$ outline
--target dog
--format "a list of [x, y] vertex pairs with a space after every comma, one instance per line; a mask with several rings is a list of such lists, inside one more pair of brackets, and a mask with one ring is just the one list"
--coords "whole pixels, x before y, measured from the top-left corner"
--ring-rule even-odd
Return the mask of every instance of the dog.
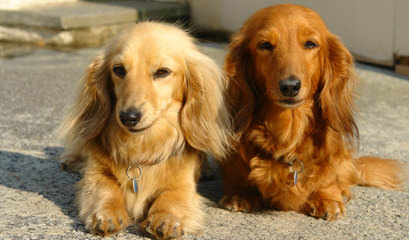
[[338, 38], [328, 30], [320, 16], [312, 10], [298, 5], [282, 4], [260, 10], [250, 17], [238, 33], [234, 35], [225, 62], [225, 69], [229, 77], [229, 83], [227, 94], [234, 120], [234, 130], [240, 140], [236, 144], [236, 150], [221, 162], [225, 195], [220, 201], [221, 206], [232, 211], [255, 211], [261, 208], [270, 208], [286, 211], [294, 211], [328, 220], [335, 220], [345, 215], [345, 204], [352, 196], [350, 189], [352, 185], [374, 186], [386, 189], [400, 189], [402, 182], [402, 164], [395, 160], [382, 159], [370, 156], [355, 158], [354, 147], [358, 140], [358, 128], [354, 119], [356, 111], [354, 102], [357, 79], [354, 73], [354, 61], [350, 53]]
[[171, 24], [155, 22], [143, 22], [126, 29], [109, 43], [104, 53], [96, 57], [88, 68], [86, 76], [80, 81], [78, 95], [72, 108], [61, 125], [62, 134], [66, 147], [62, 157], [63, 164], [69, 169], [81, 172], [82, 178], [79, 182], [76, 200], [79, 210], [79, 215], [87, 230], [100, 235], [109, 235], [127, 227], [131, 220], [143, 220], [140, 226], [142, 233], [161, 239], [173, 239], [189, 233], [199, 233], [203, 223], [203, 199], [196, 191], [196, 182], [200, 174], [200, 164], [207, 154], [217, 157], [223, 157], [229, 147], [231, 125], [228, 110], [225, 105], [224, 94], [227, 84], [223, 72], [214, 61], [200, 52], [189, 34], [180, 28]]

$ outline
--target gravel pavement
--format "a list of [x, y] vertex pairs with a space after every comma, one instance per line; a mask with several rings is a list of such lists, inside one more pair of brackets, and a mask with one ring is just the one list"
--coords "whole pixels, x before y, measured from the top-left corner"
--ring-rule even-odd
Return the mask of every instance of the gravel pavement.
[[[0, 59], [0, 239], [100, 239], [100, 237], [87, 233], [79, 220], [74, 203], [75, 190], [74, 185], [79, 179], [78, 174], [62, 171], [56, 157], [62, 150], [62, 146], [56, 139], [56, 128], [73, 97], [77, 80], [83, 75], [87, 66], [101, 49], [86, 49], [62, 52], [41, 49], [29, 51], [28, 55], [5, 59]], [[347, 216], [339, 221], [329, 222], [291, 212], [268, 211], [254, 214], [234, 213], [218, 208], [215, 203], [222, 195], [220, 176], [212, 180], [199, 182], [199, 191], [210, 200], [206, 210], [208, 217], [206, 227], [201, 236], [188, 236], [184, 239], [409, 239], [409, 184], [405, 184], [404, 191], [387, 191], [374, 188], [353, 187], [355, 198], [347, 204]], [[357, 71], [362, 79], [359, 102], [361, 117], [358, 122], [361, 135], [360, 154], [370, 154], [397, 159], [409, 163], [409, 80], [390, 71], [365, 65], [357, 64]], [[215, 44], [204, 44], [202, 49], [221, 64], [226, 53], [225, 45]], [[118, 234], [106, 239], [145, 239], [140, 235], [137, 225], [135, 224]]]

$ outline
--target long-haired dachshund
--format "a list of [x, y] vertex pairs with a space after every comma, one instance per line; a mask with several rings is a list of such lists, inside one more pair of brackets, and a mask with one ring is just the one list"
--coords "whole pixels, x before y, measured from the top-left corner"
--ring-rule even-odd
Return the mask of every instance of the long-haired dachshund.
[[196, 233], [200, 230], [204, 215], [201, 209], [202, 199], [196, 191], [196, 182], [201, 160], [204, 154], [223, 157], [228, 149], [231, 129], [228, 112], [224, 104], [224, 93], [226, 86], [224, 74], [212, 60], [201, 53], [196, 47], [192, 38], [184, 31], [177, 27], [163, 23], [145, 22], [128, 28], [111, 41], [102, 55], [96, 57], [81, 82], [79, 92], [74, 105], [62, 125], [63, 133], [66, 143], [66, 150], [62, 157], [67, 168], [80, 171], [83, 176], [78, 185], [77, 201], [80, 217], [89, 231], [103, 235], [108, 235], [119, 231], [128, 225], [131, 220], [143, 220], [140, 230], [157, 238], [177, 238], [186, 233]]
[[351, 198], [350, 186], [358, 184], [396, 190], [401, 184], [401, 164], [394, 160], [389, 160], [372, 157], [354, 157], [353, 147], [358, 135], [357, 125], [354, 119], [354, 92], [356, 81], [352, 56], [336, 36], [330, 33], [323, 21], [317, 13], [308, 8], [287, 4], [262, 9], [249, 18], [242, 28], [233, 38], [225, 63], [225, 69], [230, 77], [227, 100], [231, 101], [234, 120], [234, 128], [240, 139], [235, 153], [229, 156], [227, 161], [222, 162], [225, 194], [220, 203], [224, 207], [233, 211], [252, 211], [264, 206], [286, 211], [291, 210], [330, 220], [337, 219], [345, 214], [345, 201]]

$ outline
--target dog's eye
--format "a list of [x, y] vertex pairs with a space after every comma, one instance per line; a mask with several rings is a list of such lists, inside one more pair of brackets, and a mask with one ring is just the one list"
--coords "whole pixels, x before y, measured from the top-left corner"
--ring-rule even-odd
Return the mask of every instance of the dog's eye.
[[317, 46], [319, 45], [315, 42], [311, 41], [306, 41], [304, 45], [304, 47], [307, 49], [311, 49], [319, 47]]
[[154, 73], [154, 77], [157, 78], [163, 78], [167, 76], [171, 73], [171, 70], [165, 67], [161, 68], [160, 68]]
[[258, 48], [261, 49], [265, 50], [272, 51], [274, 47], [273, 46], [272, 44], [266, 41], [267, 42], [263, 42], [258, 45]]
[[116, 75], [120, 77], [124, 77], [126, 75], [126, 71], [124, 67], [119, 65], [115, 65], [117, 66], [114, 66], [113, 71]]

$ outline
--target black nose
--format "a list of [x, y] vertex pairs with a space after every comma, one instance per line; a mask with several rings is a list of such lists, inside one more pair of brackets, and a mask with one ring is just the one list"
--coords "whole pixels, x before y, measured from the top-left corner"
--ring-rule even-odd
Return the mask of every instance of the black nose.
[[134, 127], [140, 121], [142, 113], [137, 109], [135, 108], [130, 108], [125, 111], [120, 111], [119, 113], [119, 117], [122, 124], [126, 127]]
[[282, 94], [287, 97], [293, 97], [297, 96], [301, 87], [301, 81], [297, 78], [294, 76], [290, 76], [290, 77], [280, 81], [279, 84], [279, 88]]

